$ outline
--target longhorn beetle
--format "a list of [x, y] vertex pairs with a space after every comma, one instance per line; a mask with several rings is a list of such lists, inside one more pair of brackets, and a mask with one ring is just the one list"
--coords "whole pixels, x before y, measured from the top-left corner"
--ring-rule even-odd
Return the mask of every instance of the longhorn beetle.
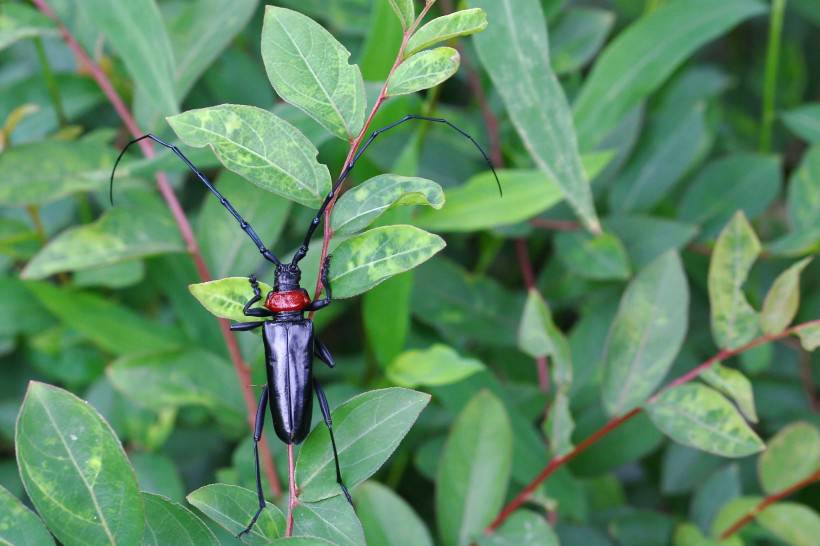
[[264, 423], [264, 413], [269, 401], [276, 435], [286, 444], [300, 444], [308, 434], [312, 416], [313, 392], [316, 393], [323, 419], [328, 429], [333, 451], [337, 481], [348, 502], [353, 503], [350, 494], [342, 479], [329, 406], [324, 391], [311, 371], [314, 355], [331, 368], [335, 365], [332, 354], [315, 333], [312, 320], [304, 317], [304, 313], [316, 311], [329, 305], [333, 299], [329, 278], [329, 254], [321, 266], [320, 274], [325, 298], [312, 300], [305, 289], [300, 287], [301, 272], [298, 264], [307, 254], [311, 238], [317, 228], [326, 209], [360, 157], [379, 135], [407, 121], [416, 120], [445, 124], [472, 142], [482, 155], [492, 172], [501, 195], [501, 185], [492, 163], [486, 153], [472, 136], [445, 119], [416, 115], [408, 115], [373, 132], [335, 182], [309, 225], [303, 241], [288, 264], [283, 262], [266, 247], [257, 233], [205, 175], [175, 146], [152, 134], [147, 134], [129, 142], [119, 154], [111, 174], [109, 196], [113, 206], [113, 180], [118, 164], [130, 146], [146, 138], [167, 148], [177, 155], [238, 222], [241, 229], [249, 236], [265, 259], [276, 267], [274, 288], [266, 295], [264, 307], [252, 307], [263, 298], [255, 275], [251, 274], [248, 279], [253, 295], [242, 308], [245, 316], [266, 318], [264, 321], [234, 323], [230, 328], [234, 331], [245, 331], [262, 327], [266, 361], [267, 384], [262, 390], [257, 409], [253, 439], [257, 491], [259, 507], [249, 524], [238, 536], [250, 532], [266, 505], [261, 481], [258, 446]]

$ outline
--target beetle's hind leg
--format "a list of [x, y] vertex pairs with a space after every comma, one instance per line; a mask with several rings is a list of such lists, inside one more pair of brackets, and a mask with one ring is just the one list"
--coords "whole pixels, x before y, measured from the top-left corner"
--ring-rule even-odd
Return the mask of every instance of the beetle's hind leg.
[[246, 528], [237, 535], [238, 539], [250, 532], [266, 506], [261, 477], [258, 444], [261, 439], [265, 418], [265, 413], [267, 406], [269, 394], [267, 384], [263, 389], [258, 404], [253, 438], [254, 442], [253, 445], [255, 465], [255, 470], [257, 493], [259, 506], [257, 511]]
[[347, 500], [352, 506], [353, 502], [350, 494], [342, 479], [339, 462], [339, 459], [332, 426], [332, 421], [329, 406], [324, 392], [317, 380], [314, 378], [313, 382], [315, 391], [318, 399], [324, 421], [329, 431], [334, 457], [337, 481], [343, 492]]

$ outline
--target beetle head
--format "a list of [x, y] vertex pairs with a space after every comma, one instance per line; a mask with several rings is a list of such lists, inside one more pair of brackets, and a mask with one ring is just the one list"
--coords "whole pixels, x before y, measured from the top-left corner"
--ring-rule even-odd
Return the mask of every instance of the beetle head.
[[299, 266], [291, 263], [283, 263], [276, 267], [276, 275], [274, 287], [274, 291], [285, 291], [300, 289], [301, 272]]

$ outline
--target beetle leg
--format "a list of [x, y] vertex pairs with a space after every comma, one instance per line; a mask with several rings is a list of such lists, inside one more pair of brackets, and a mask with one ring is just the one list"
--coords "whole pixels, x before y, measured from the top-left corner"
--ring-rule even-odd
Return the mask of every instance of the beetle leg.
[[264, 308], [251, 308], [254, 304], [258, 302], [262, 297], [258, 282], [255, 275], [252, 274], [247, 278], [253, 290], [254, 296], [248, 300], [243, 308], [243, 315], [257, 317], [269, 317], [273, 315], [273, 312]]
[[325, 294], [325, 298], [311, 302], [306, 310], [313, 311], [323, 308], [330, 304], [332, 300], [332, 295], [331, 286], [329, 280], [329, 265], [331, 256], [327, 255], [322, 266], [321, 279]]
[[265, 323], [262, 321], [257, 321], [255, 322], [249, 322], [235, 323], [230, 325], [230, 330], [235, 331], [245, 331], [254, 329], [262, 326]]
[[267, 385], [262, 390], [258, 404], [253, 438], [254, 444], [253, 443], [257, 492], [259, 507], [248, 526], [236, 536], [239, 538], [250, 532], [259, 517], [266, 506], [261, 479], [258, 444], [261, 438], [265, 419], [265, 413], [268, 401], [268, 388]]
[[331, 368], [335, 367], [335, 362], [333, 357], [326, 345], [316, 336], [314, 336], [314, 353], [316, 357], [326, 364]]
[[313, 381], [314, 389], [318, 398], [323, 418], [329, 432], [332, 446], [336, 470], [337, 482], [341, 488], [347, 500], [352, 506], [353, 502], [350, 494], [342, 479], [335, 439], [332, 427], [332, 421], [329, 406], [324, 392], [317, 380], [314, 377]]

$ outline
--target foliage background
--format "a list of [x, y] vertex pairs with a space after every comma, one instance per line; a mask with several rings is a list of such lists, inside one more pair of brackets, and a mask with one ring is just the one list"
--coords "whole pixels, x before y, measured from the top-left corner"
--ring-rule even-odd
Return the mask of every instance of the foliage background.
[[[535, 488], [529, 503], [483, 544], [706, 545], [767, 495], [788, 495], [725, 544], [817, 544], [820, 442], [818, 431], [816, 324], [801, 330], [801, 339], [779, 335], [789, 325], [820, 318], [820, 263], [806, 261], [820, 246], [820, 83], [818, 76], [820, 9], [813, 0], [744, 0], [474, 1], [488, 11], [490, 27], [476, 37], [457, 41], [463, 60], [456, 75], [438, 88], [388, 99], [373, 124], [374, 129], [412, 112], [444, 116], [476, 136], [500, 168], [505, 195], [499, 200], [485, 166], [470, 144], [442, 127], [408, 124], [380, 138], [357, 165], [352, 184], [389, 172], [435, 180], [446, 192], [445, 208], [395, 207], [377, 221], [379, 225], [410, 223], [445, 237], [447, 248], [419, 268], [394, 277], [359, 297], [339, 301], [316, 316], [318, 328], [339, 362], [335, 370], [318, 369], [334, 408], [356, 394], [387, 387], [411, 387], [433, 398], [386, 464], [353, 494], [369, 544], [469, 544], [552, 459], [557, 471]], [[140, 489], [166, 497], [145, 497], [146, 518], [167, 509], [167, 518], [223, 544], [237, 543], [188, 492], [218, 481], [253, 489], [252, 459], [242, 392], [217, 323], [188, 292], [198, 273], [165, 206], [150, 181], [164, 170], [190, 219], [213, 279], [253, 272], [272, 282], [257, 252], [221, 207], [169, 152], [125, 163], [114, 209], [107, 204], [107, 175], [128, 134], [106, 98], [50, 22], [25, 2], [0, 0], [0, 486], [0, 521], [18, 513], [26, 497], [15, 456], [15, 423], [30, 379], [62, 387], [87, 400], [112, 425], [135, 469]], [[335, 177], [349, 147], [275, 95], [259, 53], [264, 7], [253, 0], [146, 1], [130, 3], [132, 25], [117, 28], [117, 2], [49, 2], [121, 94], [143, 129], [176, 139], [162, 116], [228, 102], [271, 109], [306, 133]], [[281, 1], [320, 22], [347, 48], [362, 71], [371, 105], [394, 60], [403, 31], [387, 0]], [[210, 149], [184, 148], [278, 253], [294, 251], [313, 211], [249, 184], [223, 168]], [[728, 367], [643, 405], [653, 393], [713, 356]], [[236, 337], [257, 386], [264, 382], [259, 339], [249, 334]], [[49, 541], [36, 517], [14, 517], [30, 539]], [[287, 458], [281, 444], [269, 442], [280, 480], [287, 481]], [[303, 277], [309, 289], [316, 277], [318, 247], [315, 243]], [[587, 445], [582, 442], [611, 419], [613, 433]], [[119, 453], [101, 428], [98, 454]], [[121, 32], [127, 55], [102, 36]], [[58, 537], [67, 534], [38, 505], [37, 509]], [[746, 350], [745, 344], [764, 335], [781, 339]], [[586, 450], [567, 464], [560, 458], [580, 443]], [[451, 2], [438, 1], [430, 13], [452, 12]], [[47, 450], [51, 431], [36, 431]], [[358, 524], [349, 514], [327, 520]]]

